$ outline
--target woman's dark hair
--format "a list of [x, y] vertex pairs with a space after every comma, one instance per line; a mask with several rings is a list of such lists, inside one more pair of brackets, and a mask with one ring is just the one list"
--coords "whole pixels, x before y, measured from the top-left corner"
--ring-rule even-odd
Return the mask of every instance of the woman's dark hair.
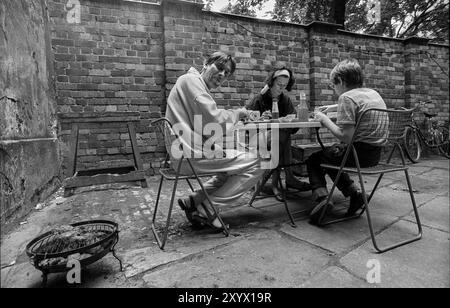
[[347, 59], [338, 63], [333, 69], [330, 74], [330, 79], [333, 84], [338, 84], [340, 79], [348, 87], [360, 87], [363, 85], [364, 77], [362, 69], [359, 64], [357, 60], [353, 59]]
[[266, 84], [267, 84], [269, 88], [272, 88], [274, 81], [276, 78], [274, 76], [277, 71], [286, 70], [288, 71], [290, 76], [289, 79], [286, 89], [287, 91], [291, 91], [295, 81], [292, 71], [288, 68], [284, 67], [280, 68], [278, 68], [272, 71], [268, 76], [266, 80]]
[[231, 70], [230, 75], [233, 74], [236, 68], [236, 62], [232, 57], [232, 56], [220, 51], [216, 52], [215, 52], [208, 57], [205, 62], [205, 65], [209, 65], [214, 64], [220, 69], [220, 68], [225, 66], [227, 62], [230, 62]]

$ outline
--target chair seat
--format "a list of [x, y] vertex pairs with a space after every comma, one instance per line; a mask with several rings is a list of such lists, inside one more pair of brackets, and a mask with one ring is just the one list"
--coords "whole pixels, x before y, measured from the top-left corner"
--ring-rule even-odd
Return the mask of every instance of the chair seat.
[[[409, 168], [407, 166], [392, 164], [383, 164], [381, 163], [377, 165], [372, 167], [370, 167], [360, 168], [361, 172], [361, 174], [377, 174], [393, 172], [394, 172], [406, 170]], [[342, 169], [344, 172], [351, 173], [358, 173], [358, 171], [356, 167], [345, 167]], [[321, 164], [321, 167], [329, 169], [333, 169], [338, 170], [340, 169], [340, 166], [329, 164]]]
[[[176, 173], [173, 169], [169, 168], [163, 168], [159, 170], [159, 173], [167, 180], [175, 180], [176, 178]], [[196, 179], [195, 175], [193, 174], [191, 175], [179, 175], [178, 178], [179, 180], [188, 179]], [[216, 175], [218, 174], [212, 173], [197, 173], [198, 177], [211, 177]]]

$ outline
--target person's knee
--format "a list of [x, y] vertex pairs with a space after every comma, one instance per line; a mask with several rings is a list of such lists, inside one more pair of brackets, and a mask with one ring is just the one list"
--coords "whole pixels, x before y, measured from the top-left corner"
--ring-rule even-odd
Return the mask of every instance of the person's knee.
[[310, 155], [306, 161], [307, 166], [308, 165], [312, 165], [319, 164], [322, 162], [322, 151], [318, 151], [320, 152], [316, 152]]

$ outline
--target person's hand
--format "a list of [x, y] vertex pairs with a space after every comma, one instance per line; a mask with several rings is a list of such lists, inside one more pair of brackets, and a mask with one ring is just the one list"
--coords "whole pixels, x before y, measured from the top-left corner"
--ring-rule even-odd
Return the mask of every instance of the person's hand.
[[272, 116], [271, 111], [267, 110], [266, 112], [265, 110], [261, 116], [262, 119], [270, 119]]
[[337, 110], [337, 106], [335, 103], [334, 105], [330, 105], [320, 106], [315, 109], [323, 113], [336, 112]]
[[244, 108], [239, 109], [239, 119], [244, 119], [249, 117], [249, 115], [250, 111], [248, 110], [244, 107]]
[[317, 122], [323, 123], [324, 120], [328, 118], [327, 115], [320, 111], [316, 110], [314, 113], [314, 121], [319, 121]]

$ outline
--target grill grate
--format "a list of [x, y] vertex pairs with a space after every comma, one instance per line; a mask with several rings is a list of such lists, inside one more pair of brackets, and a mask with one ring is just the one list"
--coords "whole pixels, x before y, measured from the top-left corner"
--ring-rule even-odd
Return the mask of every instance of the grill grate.
[[35, 256], [50, 257], [55, 257], [68, 253], [70, 254], [79, 252], [86, 249], [92, 248], [112, 235], [116, 230], [115, 226], [110, 224], [98, 223], [93, 223], [84, 225], [65, 227], [62, 229], [56, 229], [52, 231], [29, 247], [29, 252]]
[[73, 258], [79, 260], [82, 267], [86, 266], [98, 260], [111, 251], [120, 264], [120, 269], [122, 272], [122, 261], [116, 256], [114, 248], [119, 239], [118, 234], [118, 227], [115, 222], [104, 220], [91, 220], [77, 223], [55, 229], [41, 235], [32, 240], [26, 247], [26, 251], [32, 262], [35, 267], [43, 272], [43, 283], [45, 286], [47, 273], [67, 271], [66, 265], [69, 259]]

